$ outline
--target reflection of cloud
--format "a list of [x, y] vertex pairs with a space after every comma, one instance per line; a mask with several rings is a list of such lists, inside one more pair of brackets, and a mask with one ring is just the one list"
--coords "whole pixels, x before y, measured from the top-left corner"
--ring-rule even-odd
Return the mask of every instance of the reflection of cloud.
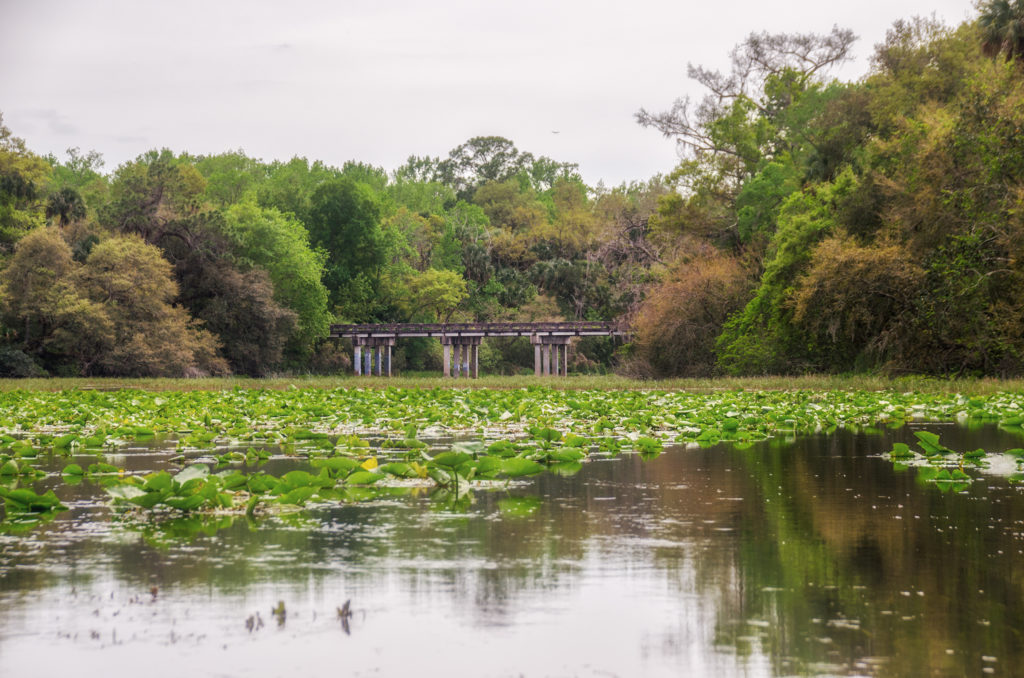
[[51, 132], [61, 135], [75, 135], [79, 133], [79, 128], [66, 121], [55, 109], [37, 109], [28, 111], [29, 116], [46, 124], [46, 125]]

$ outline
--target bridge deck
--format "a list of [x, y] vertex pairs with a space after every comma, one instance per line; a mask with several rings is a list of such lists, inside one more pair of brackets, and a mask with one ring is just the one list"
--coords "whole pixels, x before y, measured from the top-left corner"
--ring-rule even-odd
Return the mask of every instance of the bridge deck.
[[457, 337], [548, 336], [554, 337], [561, 336], [626, 336], [626, 332], [620, 329], [616, 322], [578, 321], [576, 322], [550, 322], [460, 323], [409, 323], [387, 324], [332, 324], [329, 336], [339, 338]]

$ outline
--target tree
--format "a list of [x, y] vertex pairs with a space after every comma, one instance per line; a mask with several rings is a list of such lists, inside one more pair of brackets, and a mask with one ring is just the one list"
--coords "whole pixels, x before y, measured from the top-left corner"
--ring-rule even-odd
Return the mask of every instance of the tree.
[[307, 355], [315, 343], [326, 336], [331, 317], [328, 308], [328, 293], [322, 281], [325, 263], [324, 253], [310, 248], [308, 232], [298, 220], [273, 208], [262, 208], [248, 200], [225, 209], [221, 230], [230, 242], [236, 264], [244, 271], [257, 267], [265, 270], [273, 284], [273, 299], [296, 314], [295, 330], [289, 340], [290, 352], [295, 360]]
[[665, 281], [653, 287], [640, 307], [633, 324], [636, 332], [634, 343], [637, 360], [631, 368], [644, 376], [707, 376], [715, 372], [715, 342], [727, 318], [743, 304], [749, 285], [748, 278], [737, 260], [718, 252], [705, 250], [687, 261], [681, 262]]
[[56, 229], [41, 227], [30, 232], [17, 243], [14, 254], [3, 271], [0, 291], [6, 323], [18, 331], [21, 346], [29, 353], [41, 352], [44, 340], [51, 328], [48, 316], [41, 310], [57, 282], [65, 278], [74, 266], [71, 250]]
[[454, 189], [459, 199], [468, 200], [481, 185], [490, 182], [502, 183], [515, 178], [526, 186], [539, 190], [547, 190], [558, 177], [578, 178], [577, 165], [570, 163], [560, 163], [545, 157], [536, 158], [532, 153], [521, 153], [510, 139], [497, 136], [473, 137], [453, 150], [444, 161], [411, 157], [403, 173], [414, 175], [432, 166], [433, 172], [431, 179], [438, 181]]
[[413, 273], [407, 281], [408, 297], [404, 300], [410, 317], [421, 315], [437, 322], [447, 322], [451, 315], [468, 296], [466, 280], [456, 273], [449, 270], [429, 269], [423, 272]]
[[159, 250], [136, 237], [111, 237], [97, 245], [83, 264], [73, 261], [70, 249], [55, 229], [39, 228], [24, 237], [0, 279], [4, 313], [19, 329], [17, 338], [23, 350], [36, 356], [47, 367], [61, 371], [70, 368], [74, 373], [131, 376], [183, 376], [189, 373], [225, 373], [228, 365], [217, 354], [217, 340], [195, 323], [183, 308], [171, 304], [178, 291], [168, 262], [161, 257]]
[[242, 149], [216, 155], [195, 157], [188, 159], [206, 180], [205, 198], [218, 207], [226, 207], [239, 202], [246, 196], [255, 191], [257, 185], [266, 178], [267, 170], [266, 166], [258, 160], [248, 157]]
[[48, 219], [57, 218], [57, 225], [63, 227], [74, 221], [86, 218], [86, 208], [83, 199], [75, 189], [70, 187], [64, 187], [49, 196], [45, 210], [45, 214]]
[[40, 199], [43, 187], [50, 175], [50, 168], [46, 161], [28, 150], [23, 140], [15, 136], [3, 123], [2, 113], [0, 113], [0, 250], [9, 249], [23, 235], [44, 223], [44, 212]]
[[1024, 55], [1024, 0], [987, 0], [979, 6], [980, 13], [977, 21], [982, 33], [982, 50], [987, 56], [994, 57], [1002, 53], [1007, 61]]
[[543, 205], [538, 201], [534, 192], [530, 188], [524, 191], [517, 182], [509, 180], [502, 182], [489, 182], [480, 186], [473, 195], [473, 202], [481, 207], [487, 216], [492, 227], [515, 233], [524, 234], [539, 226], [546, 218], [546, 211]]
[[120, 233], [139, 235], [147, 242], [167, 249], [175, 239], [190, 250], [195, 248], [199, 224], [209, 219], [209, 210], [204, 201], [206, 181], [195, 167], [177, 158], [168, 149], [150, 151], [131, 162], [121, 165], [114, 174], [111, 189], [111, 200], [100, 212], [101, 222]]
[[311, 199], [314, 192], [321, 184], [341, 177], [341, 171], [318, 161], [311, 163], [304, 157], [295, 157], [287, 162], [274, 161], [265, 168], [267, 176], [257, 187], [257, 200], [261, 207], [273, 207], [284, 213], [289, 213], [309, 226], [308, 219]]
[[801, 89], [813, 82], [827, 69], [848, 59], [850, 49], [856, 38], [851, 31], [834, 27], [828, 35], [751, 33], [731, 54], [732, 66], [728, 74], [688, 64], [688, 75], [710, 91], [695, 108], [688, 98], [677, 99], [669, 111], [653, 114], [642, 108], [635, 116], [642, 126], [656, 128], [667, 137], [676, 139], [682, 158], [699, 158], [708, 154], [741, 157], [742, 151], [733, 140], [717, 138], [716, 128], [727, 115], [745, 115], [754, 110], [767, 117], [772, 111], [771, 102], [759, 97], [770, 79], [788, 78]]
[[[242, 272], [214, 258], [202, 258], [194, 254], [192, 261], [186, 262], [184, 280], [188, 294], [182, 299], [197, 320], [201, 321], [206, 329], [216, 334], [222, 344], [222, 352], [234, 372], [256, 377], [267, 375], [282, 366], [287, 340], [293, 336], [298, 314], [276, 302], [274, 295], [274, 287], [266, 271], [258, 267]], [[308, 345], [304, 353], [311, 353]]]
[[343, 292], [350, 283], [361, 277], [372, 287], [379, 285], [380, 271], [386, 260], [380, 224], [383, 212], [379, 199], [370, 187], [345, 177], [320, 184], [313, 193], [307, 223], [312, 244], [324, 250], [328, 257], [325, 268], [324, 282], [331, 296], [332, 303], [337, 304], [342, 300]]
[[67, 159], [63, 162], [52, 156], [48, 156], [47, 160], [52, 167], [52, 177], [50, 183], [50, 195], [67, 188], [73, 189], [81, 198], [86, 208], [93, 213], [107, 200], [109, 188], [107, 178], [99, 172], [104, 164], [102, 155], [94, 150], [83, 153], [77, 146], [66, 150]]
[[102, 373], [129, 376], [182, 376], [193, 370], [214, 373], [227, 373], [227, 363], [218, 356], [216, 339], [191, 319], [183, 307], [171, 305], [178, 292], [170, 264], [162, 258], [159, 250], [136, 237], [113, 237], [95, 246], [85, 263], [71, 273], [70, 281], [82, 295], [101, 306], [113, 329], [113, 341], [95, 361], [95, 368]]
[[800, 277], [793, 297], [794, 321], [816, 345], [813, 351], [820, 356], [820, 366], [825, 369], [848, 370], [896, 357], [895, 345], [902, 341], [901, 332], [905, 331], [907, 318], [914, 310], [914, 301], [922, 290], [925, 272], [902, 246], [893, 244], [864, 247], [845, 237], [831, 237], [815, 247], [807, 273]]

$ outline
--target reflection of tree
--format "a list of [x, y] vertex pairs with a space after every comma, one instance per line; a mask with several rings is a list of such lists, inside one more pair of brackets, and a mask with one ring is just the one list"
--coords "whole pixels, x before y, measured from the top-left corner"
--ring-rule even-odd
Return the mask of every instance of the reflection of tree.
[[[745, 537], [739, 552], [747, 618], [767, 620], [766, 640], [777, 671], [792, 672], [791, 660], [804, 667], [823, 662], [853, 666], [869, 657], [888, 657], [887, 675], [919, 675], [929, 669], [956, 675], [977, 672], [981, 655], [995, 655], [1014, 666], [1022, 659], [1015, 633], [1024, 621], [1024, 579], [1005, 555], [1019, 551], [1012, 534], [1000, 527], [1021, 520], [1021, 502], [1002, 501], [997, 487], [992, 498], [984, 483], [975, 482], [967, 495], [943, 494], [933, 486], [917, 486], [912, 471], [895, 472], [887, 461], [867, 457], [871, 449], [890, 449], [890, 441], [840, 433], [830, 438], [805, 438], [786, 448], [766, 443], [738, 455], [752, 482], [750, 498], [760, 494], [757, 510], [744, 513]], [[722, 642], [739, 646], [746, 629], [727, 618], [720, 629]]]

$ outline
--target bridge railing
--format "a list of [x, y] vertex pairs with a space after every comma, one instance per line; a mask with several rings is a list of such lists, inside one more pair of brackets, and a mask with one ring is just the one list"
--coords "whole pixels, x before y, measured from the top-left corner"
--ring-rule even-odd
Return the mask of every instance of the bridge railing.
[[509, 322], [487, 323], [392, 323], [370, 324], [336, 324], [331, 326], [329, 334], [333, 337], [391, 336], [396, 337], [433, 336], [531, 336], [535, 335], [598, 336], [623, 336], [627, 334], [617, 323], [602, 321], [574, 321], [572, 322]]

